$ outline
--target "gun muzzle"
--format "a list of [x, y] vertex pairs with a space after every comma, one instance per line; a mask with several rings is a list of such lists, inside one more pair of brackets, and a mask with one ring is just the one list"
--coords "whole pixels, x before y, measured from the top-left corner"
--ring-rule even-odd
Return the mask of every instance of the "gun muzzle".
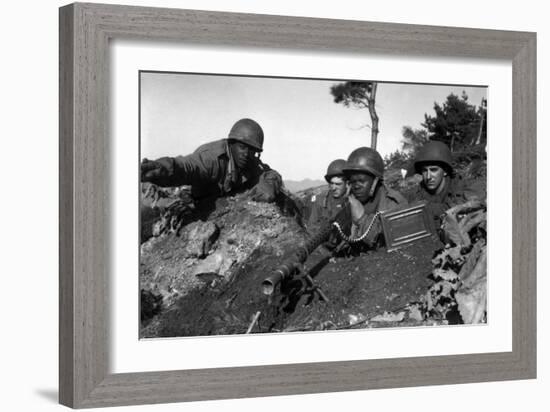
[[263, 294], [268, 295], [272, 295], [275, 289], [280, 282], [287, 278], [291, 276], [296, 269], [297, 266], [295, 262], [291, 262], [287, 263], [284, 263], [276, 269], [274, 273], [270, 276], [265, 279], [262, 283], [262, 290]]

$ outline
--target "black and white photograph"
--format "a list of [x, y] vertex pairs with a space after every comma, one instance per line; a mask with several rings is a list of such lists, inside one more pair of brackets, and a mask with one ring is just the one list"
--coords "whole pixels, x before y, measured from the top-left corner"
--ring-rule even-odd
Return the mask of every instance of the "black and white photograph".
[[407, 411], [547, 411], [550, 388], [550, 306], [545, 296], [550, 287], [550, 235], [550, 187], [547, 183], [550, 123], [543, 120], [550, 111], [550, 26], [544, 2], [463, 1], [449, 4], [434, 0], [377, 2], [355, 1], [143, 0], [72, 2], [50, 0], [4, 3], [2, 158], [4, 169], [2, 273], [5, 282], [2, 350], [3, 404], [6, 411], [59, 412], [61, 408], [151, 412]]
[[483, 85], [396, 83], [369, 79], [317, 79], [147, 71], [139, 71], [139, 128], [140, 232], [139, 249], [140, 339], [218, 335], [336, 331], [379, 328], [436, 327], [487, 323], [487, 144], [488, 88]]

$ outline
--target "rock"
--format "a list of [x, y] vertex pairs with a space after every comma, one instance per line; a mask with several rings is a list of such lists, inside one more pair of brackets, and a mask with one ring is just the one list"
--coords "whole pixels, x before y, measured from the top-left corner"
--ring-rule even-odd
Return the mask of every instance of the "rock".
[[162, 308], [162, 295], [156, 294], [149, 290], [140, 289], [142, 290], [140, 292], [141, 296], [140, 300], [141, 304], [141, 322], [145, 321], [151, 318], [160, 312]]
[[423, 321], [424, 319], [424, 317], [418, 305], [413, 305], [409, 307], [409, 319], [411, 319], [417, 321]]
[[155, 223], [157, 222], [160, 217], [160, 212], [156, 209], [142, 205], [141, 205], [140, 209], [141, 219], [141, 223], [140, 228], [141, 232], [140, 235], [142, 244], [148, 239], [155, 235], [156, 232], [158, 232], [158, 228], [155, 227]]
[[196, 278], [212, 287], [216, 286], [217, 285], [224, 280], [223, 276], [218, 275], [214, 273], [201, 273], [196, 275]]
[[216, 251], [211, 255], [206, 258], [193, 268], [192, 273], [195, 276], [206, 274], [213, 274], [224, 277], [226, 276], [234, 262], [234, 261], [231, 257], [227, 255], [222, 251]]
[[392, 301], [396, 299], [396, 298], [400, 296], [400, 295], [396, 293], [393, 293], [391, 294], [387, 296], [386, 295], [386, 300]]
[[394, 313], [388, 312], [384, 312], [383, 314], [379, 315], [376, 316], [369, 320], [372, 322], [402, 322], [405, 316], [405, 312]]
[[214, 222], [205, 222], [197, 221], [199, 222], [194, 222], [188, 225], [186, 239], [187, 237], [187, 242], [184, 248], [183, 255], [186, 257], [197, 257], [201, 258], [207, 255], [213, 243], [217, 240], [219, 233], [219, 229]]

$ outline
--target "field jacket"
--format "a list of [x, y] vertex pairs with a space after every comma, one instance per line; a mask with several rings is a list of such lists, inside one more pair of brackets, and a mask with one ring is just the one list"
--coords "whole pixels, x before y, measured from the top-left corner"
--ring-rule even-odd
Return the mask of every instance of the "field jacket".
[[156, 160], [163, 170], [162, 177], [156, 178], [150, 182], [164, 187], [190, 185], [193, 197], [197, 199], [212, 196], [226, 196], [238, 191], [246, 190], [256, 186], [258, 190], [274, 198], [278, 193], [282, 185], [282, 180], [280, 175], [258, 159], [254, 158], [253, 164], [245, 170], [238, 170], [233, 160], [227, 139], [222, 139], [205, 144], [196, 149], [193, 153], [185, 156], [169, 157], [163, 157]]
[[336, 200], [331, 194], [329, 190], [326, 190], [319, 194], [311, 196], [311, 211], [307, 223], [307, 228], [310, 232], [321, 227], [323, 224], [328, 222], [332, 218], [344, 207], [347, 201], [347, 197], [343, 196]]
[[363, 239], [361, 243], [369, 248], [374, 247], [383, 234], [382, 227], [379, 216], [373, 221], [377, 212], [391, 211], [405, 207], [408, 203], [401, 193], [382, 185], [377, 191], [374, 198], [364, 204], [364, 208], [365, 212], [360, 219], [352, 223], [351, 237], [356, 238], [360, 237], [365, 233], [372, 222], [372, 227], [367, 236]]
[[443, 214], [449, 209], [457, 205], [476, 198], [482, 198], [483, 196], [472, 189], [466, 187], [461, 181], [447, 177], [447, 181], [445, 189], [440, 194], [430, 194], [426, 189], [423, 183], [421, 182], [416, 193], [412, 195], [414, 199], [422, 201], [426, 203], [426, 207], [433, 219], [434, 223], [436, 229], [440, 227]]

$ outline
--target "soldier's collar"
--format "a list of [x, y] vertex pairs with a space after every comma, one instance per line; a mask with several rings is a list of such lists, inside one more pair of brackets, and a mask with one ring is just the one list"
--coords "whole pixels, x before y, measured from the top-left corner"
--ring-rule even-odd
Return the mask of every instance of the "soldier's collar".
[[363, 206], [366, 213], [369, 214], [375, 213], [378, 209], [382, 196], [383, 192], [384, 192], [389, 195], [387, 188], [382, 184], [380, 184], [379, 188], [376, 190], [374, 196], [367, 201]]
[[246, 183], [249, 179], [245, 171], [239, 171], [234, 161], [230, 148], [228, 138], [225, 141], [226, 152], [228, 159], [227, 172], [227, 176], [229, 177], [231, 184], [237, 183], [242, 184]]

